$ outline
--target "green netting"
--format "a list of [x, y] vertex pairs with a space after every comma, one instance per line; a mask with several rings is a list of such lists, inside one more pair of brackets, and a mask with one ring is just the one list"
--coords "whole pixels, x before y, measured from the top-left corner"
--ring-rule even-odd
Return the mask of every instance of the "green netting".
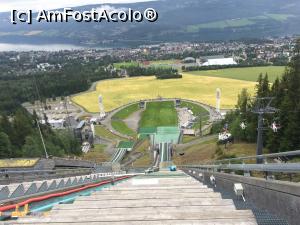
[[153, 134], [157, 132], [157, 128], [155, 127], [143, 127], [139, 129], [139, 134]]
[[[148, 127], [144, 128], [140, 128], [139, 133], [139, 138], [142, 138], [146, 136], [151, 135], [151, 137], [152, 141], [156, 144], [163, 143], [172, 143], [176, 144], [179, 142], [180, 134], [180, 129], [177, 127], [156, 127], [158, 128], [151, 127]], [[153, 140], [154, 138], [154, 142]]]
[[128, 149], [133, 148], [134, 144], [134, 142], [121, 141], [118, 145], [117, 148], [124, 149]]
[[148, 138], [150, 136], [147, 134], [139, 134], [138, 139], [143, 140]]
[[158, 127], [157, 130], [157, 132], [155, 136], [155, 142], [156, 144], [163, 143], [172, 143], [177, 144], [179, 141], [180, 133], [180, 129], [177, 127]]

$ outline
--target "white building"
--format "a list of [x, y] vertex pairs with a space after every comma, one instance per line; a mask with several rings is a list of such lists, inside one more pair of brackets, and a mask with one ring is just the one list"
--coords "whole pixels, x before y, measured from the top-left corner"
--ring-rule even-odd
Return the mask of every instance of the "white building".
[[[66, 128], [64, 126], [65, 120], [63, 119], [49, 119], [48, 122], [53, 129], [62, 129]], [[46, 120], [44, 120], [39, 121], [43, 124], [47, 123], [44, 121]]]
[[216, 59], [208, 59], [207, 62], [203, 63], [202, 66], [207, 66], [222, 65], [237, 65], [237, 61], [236, 63], [233, 58], [218, 58]]

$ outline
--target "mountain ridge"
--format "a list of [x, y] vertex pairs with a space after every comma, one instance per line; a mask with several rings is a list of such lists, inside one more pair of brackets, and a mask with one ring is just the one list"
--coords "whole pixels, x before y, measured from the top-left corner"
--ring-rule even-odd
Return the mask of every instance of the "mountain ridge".
[[66, 23], [35, 23], [31, 25], [20, 24], [16, 25], [10, 24], [9, 19], [10, 13], [0, 13], [0, 42], [15, 43], [63, 43], [93, 46], [128, 46], [151, 43], [178, 41], [202, 41], [233, 40], [249, 38], [261, 38], [275, 36], [296, 35], [300, 33], [300, 2], [296, 0], [251, 0], [247, 1], [241, 0], [188, 0], [184, 1], [180, 0], [162, 0], [157, 1], [121, 4], [112, 4], [88, 5], [77, 7], [72, 7], [72, 9], [82, 11], [105, 6], [115, 8], [129, 8], [142, 11], [150, 7], [156, 9], [159, 15], [158, 21], [154, 23], [145, 22], [139, 23], [76, 23], [72, 22]]

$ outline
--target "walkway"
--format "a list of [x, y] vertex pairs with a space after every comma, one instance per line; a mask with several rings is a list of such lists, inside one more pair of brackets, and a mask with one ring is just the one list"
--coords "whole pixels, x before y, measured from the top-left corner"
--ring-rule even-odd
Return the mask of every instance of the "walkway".
[[109, 188], [94, 193], [90, 196], [84, 196], [77, 198], [73, 204], [58, 205], [51, 210], [45, 217], [37, 217], [31, 216], [17, 220], [12, 224], [32, 224], [36, 225], [49, 224], [63, 225], [70, 224], [76, 224], [103, 225], [101, 224], [122, 225], [128, 224], [135, 225], [146, 224], [177, 225], [191, 224], [214, 225], [257, 225], [253, 212], [249, 210], [237, 210], [234, 205], [232, 200], [228, 199], [222, 199], [221, 195], [194, 179], [181, 172], [161, 172], [152, 175], [136, 177]]

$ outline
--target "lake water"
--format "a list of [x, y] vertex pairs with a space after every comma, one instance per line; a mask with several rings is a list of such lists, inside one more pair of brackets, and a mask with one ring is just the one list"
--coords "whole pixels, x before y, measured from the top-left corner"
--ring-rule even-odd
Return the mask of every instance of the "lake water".
[[50, 51], [69, 50], [75, 50], [84, 49], [85, 47], [78, 46], [74, 45], [62, 44], [54, 44], [44, 45], [46, 44], [41, 45], [23, 44], [16, 44], [4, 43], [0, 43], [0, 51]]

